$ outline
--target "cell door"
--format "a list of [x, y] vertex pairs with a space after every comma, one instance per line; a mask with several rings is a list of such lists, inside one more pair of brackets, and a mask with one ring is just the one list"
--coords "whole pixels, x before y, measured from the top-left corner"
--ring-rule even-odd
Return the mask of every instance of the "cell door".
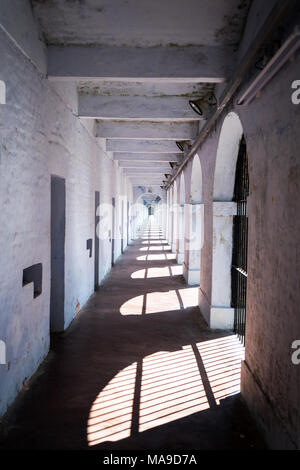
[[95, 248], [94, 261], [95, 265], [94, 266], [94, 288], [95, 292], [98, 288], [99, 284], [99, 234], [100, 226], [99, 228], [100, 218], [99, 213], [100, 207], [99, 209], [100, 201], [100, 193], [99, 191], [95, 191], [95, 221], [94, 226], [95, 224], [94, 243]]
[[65, 289], [65, 235], [66, 213], [66, 194], [65, 179], [58, 176], [52, 175], [51, 178], [51, 280], [50, 303], [50, 332], [59, 332], [64, 330], [64, 311]]
[[231, 280], [232, 280], [232, 306], [234, 309], [234, 331], [238, 336], [242, 343], [245, 344], [246, 305], [247, 283], [247, 259], [248, 237], [247, 199], [249, 192], [249, 181], [247, 153], [244, 135], [241, 140], [237, 161], [236, 168], [235, 182], [233, 199], [237, 204], [237, 214], [233, 219], [233, 240]]

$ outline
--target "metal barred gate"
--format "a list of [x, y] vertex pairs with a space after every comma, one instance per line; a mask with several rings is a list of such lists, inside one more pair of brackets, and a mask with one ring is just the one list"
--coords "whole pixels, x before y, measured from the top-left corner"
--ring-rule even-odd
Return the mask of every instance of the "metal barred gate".
[[247, 198], [249, 194], [249, 183], [248, 164], [246, 146], [244, 135], [241, 140], [237, 161], [236, 168], [235, 182], [233, 199], [237, 204], [237, 214], [233, 219], [233, 244], [232, 255], [231, 284], [232, 294], [231, 298], [234, 311], [234, 331], [238, 336], [241, 342], [245, 345], [246, 302], [247, 284], [247, 255], [248, 233], [247, 202]]

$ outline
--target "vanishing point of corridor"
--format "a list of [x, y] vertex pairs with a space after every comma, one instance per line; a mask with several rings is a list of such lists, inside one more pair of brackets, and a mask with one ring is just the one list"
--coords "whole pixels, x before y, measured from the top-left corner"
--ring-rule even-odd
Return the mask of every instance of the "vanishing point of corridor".
[[244, 351], [236, 336], [227, 332], [209, 330], [201, 316], [197, 304], [197, 288], [187, 286], [182, 276], [182, 266], [178, 265], [160, 229], [150, 222], [138, 240], [128, 248], [100, 287], [66, 332], [54, 337], [50, 354], [7, 417], [6, 434], [0, 447], [34, 449], [165, 449], [221, 449], [258, 448], [262, 445], [239, 398], [240, 364]]

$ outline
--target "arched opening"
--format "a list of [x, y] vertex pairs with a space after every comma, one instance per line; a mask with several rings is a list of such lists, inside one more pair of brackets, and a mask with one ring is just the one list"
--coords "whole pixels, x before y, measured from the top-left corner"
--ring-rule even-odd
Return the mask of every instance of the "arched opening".
[[202, 197], [203, 199], [202, 190], [202, 172], [200, 159], [197, 153], [194, 157], [193, 162], [191, 176], [191, 182], [190, 199], [190, 203], [194, 204], [201, 203], [202, 203]]
[[217, 152], [214, 183], [213, 201], [232, 201], [233, 197], [236, 165], [240, 142], [243, 134], [243, 128], [240, 120], [237, 114], [231, 111], [226, 117], [223, 123], [222, 129], [220, 134]]
[[[247, 225], [246, 221], [245, 204], [241, 210], [237, 200], [236, 189], [243, 185], [239, 168], [244, 165], [239, 162], [246, 151], [245, 140], [243, 136], [243, 128], [238, 115], [232, 112], [225, 118], [220, 135], [217, 152], [214, 185], [214, 196], [212, 212], [213, 220], [212, 272], [211, 300], [210, 305], [205, 307], [203, 297], [200, 301], [200, 307], [211, 327], [216, 328], [223, 328], [237, 331], [238, 326], [240, 336], [243, 340], [244, 327], [242, 320], [242, 304], [245, 303], [246, 276], [241, 281], [241, 271], [240, 260], [244, 259], [247, 248], [247, 237], [245, 231]], [[243, 213], [239, 214], [240, 209]]]
[[246, 143], [243, 135], [240, 144], [236, 167], [233, 201], [237, 203], [237, 213], [233, 218], [233, 238], [232, 259], [231, 282], [232, 297], [231, 302], [234, 309], [234, 331], [245, 345], [246, 302], [247, 282], [247, 257], [248, 235], [247, 200], [249, 193], [249, 183], [248, 164]]
[[184, 261], [183, 273], [186, 280], [189, 285], [200, 285], [200, 276], [201, 250], [203, 242], [203, 219], [204, 209], [202, 198], [202, 172], [200, 159], [197, 153], [194, 157], [191, 170], [190, 180], [189, 203], [185, 205], [185, 238]]

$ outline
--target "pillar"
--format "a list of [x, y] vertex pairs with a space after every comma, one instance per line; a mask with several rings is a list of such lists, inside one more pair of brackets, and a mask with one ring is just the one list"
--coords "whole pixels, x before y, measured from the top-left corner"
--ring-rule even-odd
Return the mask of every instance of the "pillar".
[[178, 220], [177, 231], [176, 252], [176, 256], [177, 262], [178, 264], [182, 264], [184, 259], [184, 238], [185, 234], [184, 219], [184, 204], [178, 204], [177, 211], [177, 222]]
[[199, 295], [199, 306], [208, 323], [211, 328], [215, 328], [232, 330], [234, 322], [234, 310], [231, 306], [231, 275], [232, 253], [232, 240], [233, 216], [236, 215], [236, 203], [232, 202], [213, 202], [213, 243], [212, 266], [212, 288], [210, 306], [205, 295], [200, 288]]
[[185, 230], [184, 251], [183, 272], [186, 282], [190, 285], [200, 285], [201, 254], [201, 249], [203, 244], [204, 222], [204, 204], [201, 203], [185, 204]]

